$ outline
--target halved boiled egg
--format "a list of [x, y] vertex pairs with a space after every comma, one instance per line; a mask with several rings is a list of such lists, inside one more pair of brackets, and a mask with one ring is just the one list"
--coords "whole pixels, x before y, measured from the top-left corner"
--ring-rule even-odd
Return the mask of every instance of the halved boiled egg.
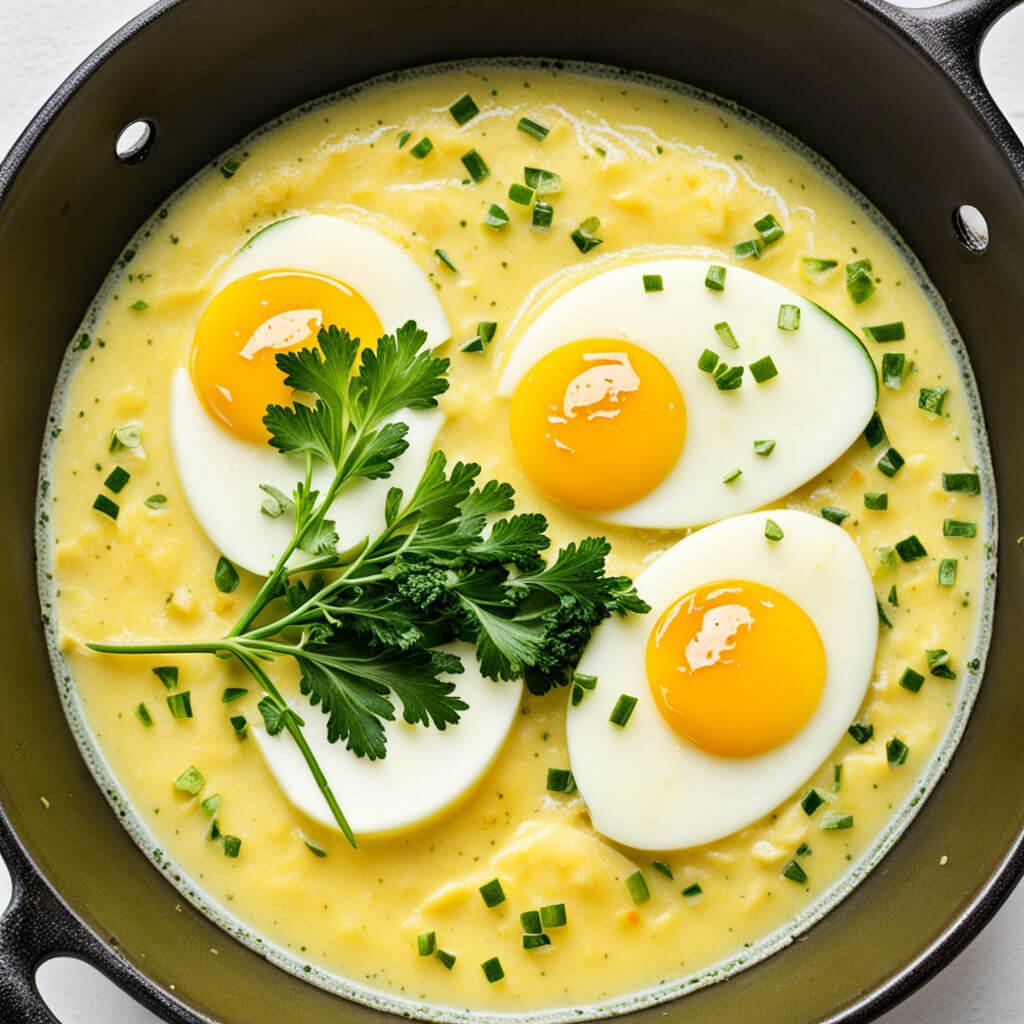
[[555, 499], [599, 519], [637, 527], [676, 528], [699, 525], [761, 507], [794, 490], [835, 461], [865, 428], [877, 400], [877, 375], [871, 358], [855, 335], [820, 307], [765, 277], [737, 267], [728, 268], [723, 291], [706, 286], [708, 263], [680, 258], [619, 267], [594, 276], [558, 298], [531, 322], [511, 353], [499, 384], [499, 393], [510, 399], [511, 442], [527, 477]]
[[[704, 844], [743, 828], [777, 807], [824, 762], [857, 714], [872, 675], [878, 635], [876, 599], [868, 568], [850, 535], [825, 519], [790, 510], [772, 510], [724, 520], [682, 539], [637, 578], [637, 591], [651, 606], [650, 615], [608, 620], [596, 629], [577, 670], [598, 680], [567, 712], [567, 738], [572, 771], [596, 829], [615, 841], [638, 849], [667, 850]], [[765, 536], [769, 518], [782, 532], [781, 540]]]
[[[187, 366], [176, 370], [172, 384], [170, 419], [172, 448], [178, 475], [193, 514], [214, 545], [231, 561], [256, 574], [267, 574], [291, 538], [292, 522], [288, 515], [271, 516], [260, 510], [268, 495], [262, 484], [289, 495], [304, 474], [304, 461], [282, 455], [272, 448], [262, 419], [268, 404], [289, 404], [293, 397], [273, 359], [277, 353], [315, 345], [320, 325], [337, 325], [370, 346], [411, 318], [428, 333], [428, 345], [439, 345], [451, 335], [448, 322], [431, 281], [405, 249], [377, 231], [343, 218], [306, 214], [281, 221], [261, 231], [232, 258], [198, 324]], [[384, 498], [391, 485], [409, 489], [418, 481], [444, 419], [440, 410], [404, 411], [399, 418], [409, 425], [408, 448], [387, 480], [357, 481], [340, 493], [331, 510], [345, 547], [382, 527]], [[322, 491], [334, 474], [330, 466], [316, 465], [312, 485]]]

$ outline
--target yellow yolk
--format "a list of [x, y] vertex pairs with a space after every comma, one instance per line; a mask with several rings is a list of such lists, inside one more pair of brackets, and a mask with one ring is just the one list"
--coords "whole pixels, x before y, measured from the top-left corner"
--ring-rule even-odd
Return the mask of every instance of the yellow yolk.
[[292, 270], [273, 270], [253, 273], [234, 280], [215, 295], [204, 312], [195, 333], [191, 357], [191, 372], [196, 394], [209, 415], [241, 439], [264, 443], [269, 435], [262, 421], [268, 404], [288, 404], [293, 396], [274, 360], [277, 353], [315, 345], [317, 332], [322, 325], [336, 325], [370, 345], [384, 332], [375, 313], [363, 297], [339, 281], [319, 274]]
[[704, 584], [680, 598], [665, 611], [649, 636], [646, 653], [647, 678], [655, 703], [668, 726], [711, 754], [739, 757], [765, 753], [790, 739], [807, 723], [821, 699], [826, 673], [825, 650], [817, 629], [805, 611], [786, 596], [760, 583], [729, 580]]
[[685, 406], [676, 381], [659, 359], [638, 345], [621, 340], [580, 340], [560, 347], [537, 362], [519, 384], [512, 398], [510, 421], [513, 446], [526, 473], [541, 489], [566, 504], [582, 510], [603, 511], [625, 506], [645, 496], [664, 480], [680, 455], [685, 434]]

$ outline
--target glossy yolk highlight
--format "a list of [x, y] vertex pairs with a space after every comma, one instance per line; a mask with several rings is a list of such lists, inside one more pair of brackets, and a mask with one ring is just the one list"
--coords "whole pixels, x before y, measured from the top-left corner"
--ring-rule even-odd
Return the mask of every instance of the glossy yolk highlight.
[[251, 273], [230, 283], [214, 296], [197, 326], [191, 356], [191, 373], [196, 394], [209, 415], [241, 439], [264, 443], [269, 435], [262, 421], [268, 404], [288, 404], [293, 396], [274, 360], [276, 353], [316, 345], [317, 330], [323, 325], [336, 325], [370, 345], [383, 333], [379, 319], [363, 297], [337, 280], [319, 274], [292, 270], [273, 270]]
[[661, 715], [670, 727], [709, 753], [735, 757], [758, 755], [789, 741], [808, 721], [820, 702], [826, 674], [825, 650], [817, 629], [805, 611], [786, 596], [766, 586], [748, 581], [727, 580], [705, 584], [681, 597], [664, 612], [649, 636], [646, 653], [648, 684]]
[[684, 401], [674, 378], [661, 361], [640, 346], [621, 340], [600, 339], [571, 342], [541, 358], [519, 384], [512, 398], [510, 421], [512, 442], [523, 469], [542, 490], [566, 504], [585, 511], [604, 511], [625, 506], [645, 496], [664, 480], [676, 462], [683, 445], [686, 422]]

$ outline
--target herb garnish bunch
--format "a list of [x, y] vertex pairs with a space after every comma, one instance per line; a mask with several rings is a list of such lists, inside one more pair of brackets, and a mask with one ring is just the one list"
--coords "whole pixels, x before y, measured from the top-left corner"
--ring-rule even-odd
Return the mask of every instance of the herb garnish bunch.
[[[384, 722], [394, 720], [398, 704], [406, 722], [446, 729], [466, 707], [448, 677], [463, 670], [459, 658], [437, 648], [456, 639], [474, 644], [482, 674], [497, 681], [522, 678], [535, 695], [566, 684], [594, 627], [609, 615], [647, 611], [629, 579], [605, 575], [608, 541], [593, 537], [565, 546], [547, 563], [542, 555], [550, 545], [545, 517], [537, 513], [513, 514], [513, 487], [493, 480], [477, 485], [481, 467], [472, 463], [448, 465], [444, 453], [434, 452], [411, 494], [392, 487], [386, 496], [382, 532], [354, 543], [328, 515], [336, 495], [353, 480], [386, 478], [407, 447], [407, 425], [395, 419], [402, 410], [431, 408], [447, 388], [448, 361], [425, 349], [426, 334], [411, 321], [370, 349], [335, 326], [319, 331], [318, 347], [275, 355], [288, 387], [315, 398], [314, 404], [270, 405], [264, 418], [273, 448], [305, 459], [305, 473], [290, 496], [265, 486], [264, 514], [294, 516], [293, 537], [257, 594], [227, 636], [194, 643], [89, 644], [93, 650], [117, 653], [208, 653], [236, 659], [265, 691], [258, 705], [269, 734], [287, 731], [299, 747], [338, 824], [354, 847], [354, 836], [304, 736], [305, 721], [286, 702], [266, 668], [277, 658], [294, 658], [301, 673], [300, 691], [325, 714], [328, 738], [369, 759], [386, 757]], [[321, 494], [311, 484], [314, 461], [333, 466], [334, 478]]]

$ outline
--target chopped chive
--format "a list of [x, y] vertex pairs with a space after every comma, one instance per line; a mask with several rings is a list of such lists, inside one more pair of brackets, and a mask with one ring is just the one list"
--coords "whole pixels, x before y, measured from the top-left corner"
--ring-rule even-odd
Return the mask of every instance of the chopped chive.
[[498, 323], [489, 321], [480, 321], [477, 325], [477, 331], [475, 336], [459, 349], [463, 352], [472, 353], [478, 353], [483, 352], [486, 347], [493, 339], [495, 335]]
[[941, 415], [946, 395], [949, 390], [945, 387], [923, 387], [919, 390], [918, 407], [923, 410], [934, 415]]
[[518, 205], [529, 206], [533, 199], [534, 193], [532, 189], [520, 183], [514, 183], [509, 186], [508, 193], [508, 199]]
[[531, 226], [535, 228], [545, 230], [550, 228], [553, 220], [553, 208], [549, 203], [539, 200], [534, 203], [531, 219]]
[[424, 159], [433, 149], [433, 143], [429, 137], [423, 136], [409, 151], [410, 155], [420, 160]]
[[846, 264], [846, 289], [852, 301], [858, 305], [867, 300], [877, 289], [872, 276], [873, 267], [870, 260], [865, 259]]
[[784, 867], [781, 872], [782, 876], [798, 884], [802, 884], [808, 881], [808, 876], [800, 864], [795, 860], [790, 860]]
[[307, 849], [317, 857], [321, 859], [325, 858], [328, 854], [328, 851], [318, 843], [304, 836], [302, 838]]
[[184, 691], [167, 695], [166, 700], [169, 709], [172, 715], [176, 719], [191, 719], [193, 715], [191, 703], [190, 691]]
[[806, 842], [802, 842], [798, 847], [796, 851], [796, 856], [810, 856], [813, 852], [812, 848]]
[[674, 876], [671, 868], [665, 861], [652, 861], [652, 867], [670, 880], [674, 878]]
[[482, 157], [476, 149], [471, 149], [462, 155], [460, 159], [473, 181], [478, 183], [484, 180], [490, 173], [489, 169]]
[[886, 753], [887, 761], [890, 767], [902, 766], [906, 761], [908, 756], [909, 750], [908, 746], [900, 739], [894, 736], [886, 744]]
[[811, 788], [800, 801], [800, 805], [806, 815], [810, 817], [825, 803], [825, 799], [816, 788]]
[[719, 356], [709, 349], [705, 349], [701, 354], [698, 360], [698, 368], [705, 372], [713, 372], [719, 361]]
[[888, 603], [894, 607], [898, 607], [899, 605], [897, 589], [894, 583], [890, 588], [887, 598]]
[[915, 693], [919, 691], [924, 681], [924, 676], [919, 673], [910, 667], [906, 667], [900, 677], [898, 683], [902, 688]]
[[570, 235], [571, 239], [581, 253], [585, 254], [603, 242], [595, 235], [600, 226], [599, 218], [593, 216], [585, 219]]
[[884, 440], [885, 436], [885, 429], [880, 416], [877, 411], [872, 414], [864, 431], [864, 436], [870, 448], [874, 448]]
[[609, 718], [609, 721], [616, 726], [623, 727], [627, 724], [638, 702], [638, 698], [624, 694], [620, 694]]
[[246, 738], [247, 728], [247, 722], [244, 716], [240, 715], [230, 717], [229, 721], [240, 740]]
[[874, 728], [871, 724], [855, 721], [848, 729], [848, 733], [858, 744], [862, 745], [868, 742], [872, 737], [874, 733]]
[[542, 125], [528, 117], [522, 116], [517, 125], [518, 130], [526, 134], [531, 136], [539, 141], [543, 141], [549, 133], [550, 129]]
[[901, 454], [894, 448], [890, 447], [881, 457], [876, 464], [878, 469], [885, 475], [890, 478], [895, 476], [900, 469], [905, 463], [905, 461]]
[[894, 548], [889, 546], [880, 546], [875, 548], [875, 552], [883, 566], [890, 568], [894, 568], [898, 565], [897, 556]]
[[799, 306], [792, 304], [781, 304], [779, 310], [777, 324], [779, 329], [791, 332], [795, 331], [800, 327], [801, 311]]
[[905, 326], [902, 320], [875, 326], [864, 327], [863, 332], [868, 339], [877, 343], [887, 343], [904, 340], [906, 336]]
[[820, 509], [820, 513], [823, 518], [839, 526], [851, 513], [841, 508], [827, 506]]
[[434, 250], [435, 255], [443, 265], [453, 272], [458, 273], [457, 268], [444, 250], [439, 248]]
[[194, 796], [198, 794], [204, 786], [206, 781], [201, 772], [192, 765], [186, 769], [175, 779], [173, 784], [176, 789]]
[[904, 379], [906, 367], [906, 359], [904, 353], [892, 353], [888, 352], [883, 355], [881, 365], [883, 382], [885, 386], [891, 389], [900, 389]]
[[144, 500], [145, 506], [154, 510], [158, 510], [167, 504], [167, 497], [162, 494], [158, 493], [150, 496]]
[[433, 930], [428, 932], [420, 933], [417, 937], [417, 952], [419, 956], [428, 956], [433, 954], [436, 949], [436, 934]]
[[509, 222], [509, 214], [498, 204], [492, 203], [484, 217], [484, 224], [490, 227], [499, 229], [505, 227]]
[[234, 158], [228, 158], [220, 167], [220, 171], [225, 179], [231, 179], [241, 166], [241, 161]]
[[545, 934], [524, 934], [521, 936], [522, 948], [525, 950], [530, 950], [547, 946], [551, 944], [551, 940], [549, 936]]
[[734, 467], [723, 476], [722, 481], [725, 484], [730, 484], [736, 481], [742, 474], [742, 469], [738, 467]]
[[215, 571], [214, 578], [215, 584], [218, 590], [224, 593], [231, 593], [236, 589], [240, 581], [238, 573], [232, 564], [225, 558], [221, 556], [218, 561]]
[[913, 534], [895, 544], [895, 549], [900, 558], [905, 562], [911, 562], [927, 555], [927, 551], [917, 536]]
[[980, 482], [978, 474], [969, 472], [959, 472], [955, 473], [942, 473], [942, 486], [945, 491], [953, 493], [961, 493], [969, 495], [976, 495], [980, 493]]
[[113, 469], [104, 481], [104, 485], [110, 490], [115, 493], [120, 493], [130, 478], [130, 473], [119, 466]]
[[595, 690], [598, 680], [597, 676], [578, 672], [574, 672], [573, 677], [574, 683], [588, 690]]
[[221, 834], [218, 821], [215, 819], [211, 821], [207, 837], [209, 840], [216, 841], [221, 839]]
[[261, 504], [261, 513], [271, 518], [279, 518], [294, 505], [292, 500], [285, 494], [277, 488], [265, 483], [258, 486], [267, 496]]
[[208, 817], [215, 818], [219, 812], [222, 805], [222, 797], [218, 794], [214, 794], [204, 799], [200, 805], [201, 809]]
[[526, 166], [524, 170], [524, 182], [539, 195], [558, 193], [562, 187], [562, 181], [559, 175], [544, 169]]
[[939, 586], [954, 586], [957, 575], [957, 559], [945, 558], [940, 561], [937, 578]]
[[832, 812], [824, 815], [820, 823], [821, 830], [840, 830], [852, 828], [854, 823], [854, 817], [852, 813]]
[[744, 369], [743, 365], [729, 367], [723, 362], [718, 365], [714, 371], [713, 378], [718, 389], [722, 391], [729, 391], [738, 389], [741, 386]]
[[479, 108], [471, 96], [467, 93], [455, 101], [449, 108], [450, 113], [457, 125], [462, 126], [479, 114]]
[[754, 222], [754, 227], [757, 231], [765, 247], [769, 246], [773, 244], [783, 237], [784, 230], [779, 223], [773, 214], [769, 213]]
[[488, 982], [492, 984], [499, 981], [505, 977], [505, 973], [498, 957], [493, 957], [481, 963], [481, 967]]
[[222, 840], [224, 855], [230, 858], [236, 858], [239, 856], [242, 840], [237, 837], [225, 834]]
[[116, 521], [119, 513], [119, 506], [104, 494], [98, 494], [94, 501], [92, 507], [103, 514]]
[[505, 901], [506, 897], [499, 879], [495, 878], [480, 887], [479, 891], [484, 902], [487, 907], [492, 908], [500, 904]]
[[756, 383], [761, 384], [771, 379], [777, 375], [778, 371], [770, 355], [766, 355], [750, 364], [750, 372]]
[[957, 676], [949, 664], [949, 653], [944, 649], [933, 649], [925, 651], [929, 672], [934, 676], [947, 679], [955, 679]]
[[881, 624], [890, 629], [893, 628], [893, 623], [889, 618], [881, 602], [876, 595], [876, 605], [878, 618]]
[[705, 287], [714, 291], [724, 291], [726, 275], [727, 271], [726, 267], [718, 265], [710, 265], [705, 278]]
[[232, 687], [224, 689], [222, 696], [222, 703], [227, 704], [239, 699], [250, 692], [245, 688], [236, 688]]
[[692, 898], [702, 894], [702, 888], [699, 883], [693, 883], [681, 891], [681, 895], [686, 898]]
[[141, 432], [138, 425], [129, 423], [112, 430], [107, 450], [112, 454], [122, 450], [138, 448], [141, 443]]
[[977, 524], [973, 521], [964, 521], [948, 518], [943, 520], [943, 535], [947, 537], [972, 538], [976, 536], [977, 532]]
[[841, 788], [843, 768], [843, 764], [836, 764], [833, 768], [833, 782], [832, 789], [833, 793], [840, 792]]
[[531, 910], [520, 913], [520, 919], [521, 927], [523, 932], [529, 934], [541, 934], [543, 930], [539, 911], [535, 910]]
[[641, 870], [637, 870], [625, 878], [624, 882], [627, 892], [635, 905], [639, 905], [645, 902], [650, 898], [650, 894], [648, 886]]
[[540, 915], [541, 923], [544, 928], [549, 928], [561, 927], [565, 925], [567, 921], [567, 916], [564, 902], [540, 907]]
[[777, 441], [769, 439], [770, 440], [755, 440], [753, 446], [754, 454], [761, 456], [768, 456], [773, 452]]
[[153, 673], [157, 676], [166, 689], [173, 690], [178, 686], [179, 676], [179, 670], [177, 666], [160, 666], [152, 669]]
[[660, 292], [664, 290], [663, 277], [659, 274], [642, 274], [643, 287], [645, 292]]
[[134, 311], [141, 312], [149, 308], [149, 304], [145, 301], [140, 299], [132, 303], [129, 308]]
[[766, 538], [771, 541], [778, 541], [784, 538], [784, 534], [782, 528], [773, 520], [769, 518], [765, 520], [765, 526], [764, 533]]
[[864, 507], [869, 510], [878, 511], [883, 511], [888, 509], [888, 497], [887, 492], [866, 492], [863, 496]]
[[399, 149], [403, 148], [411, 136], [411, 131], [407, 130], [403, 130], [398, 137], [398, 147]]
[[761, 242], [757, 239], [751, 239], [735, 243], [732, 248], [735, 256], [740, 259], [752, 257], [759, 260], [762, 249]]
[[135, 709], [136, 714], [144, 726], [149, 727], [153, 725], [153, 719], [145, 703], [140, 702]]
[[440, 948], [438, 948], [435, 955], [446, 969], [451, 970], [456, 962], [456, 956], [450, 952]]
[[838, 266], [838, 261], [830, 258], [801, 257], [801, 265], [805, 276], [812, 280], [834, 269]]
[[728, 322], [723, 321], [714, 325], [714, 329], [720, 340], [725, 346], [731, 349], [739, 349], [739, 344]]
[[547, 768], [547, 776], [546, 789], [549, 791], [564, 794], [570, 794], [574, 792], [576, 788], [575, 781], [571, 770], [565, 769]]

